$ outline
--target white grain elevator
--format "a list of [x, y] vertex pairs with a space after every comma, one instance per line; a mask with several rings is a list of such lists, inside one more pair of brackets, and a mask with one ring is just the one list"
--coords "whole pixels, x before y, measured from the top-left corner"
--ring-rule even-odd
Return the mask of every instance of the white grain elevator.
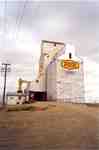
[[[76, 51], [73, 45], [67, 44], [66, 44], [59, 42], [47, 41], [43, 40], [41, 46], [41, 53], [39, 65], [39, 73], [38, 78], [39, 82], [35, 84], [38, 84], [38, 90], [41, 91], [46, 92], [47, 94], [47, 100], [52, 101], [65, 102], [84, 103], [84, 70], [83, 59], [77, 56], [75, 52], [77, 52]], [[35, 85], [34, 88], [35, 90]]]

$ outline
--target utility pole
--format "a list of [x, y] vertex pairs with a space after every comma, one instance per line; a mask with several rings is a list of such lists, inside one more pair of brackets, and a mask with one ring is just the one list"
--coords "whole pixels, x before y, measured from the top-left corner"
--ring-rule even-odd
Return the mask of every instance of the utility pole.
[[6, 83], [7, 73], [8, 71], [9, 73], [10, 69], [8, 66], [12, 65], [7, 63], [2, 63], [2, 66], [1, 71], [4, 72], [4, 83], [3, 92], [3, 96], [2, 103], [3, 101], [3, 106], [5, 106], [6, 102], [5, 103], [6, 90]]

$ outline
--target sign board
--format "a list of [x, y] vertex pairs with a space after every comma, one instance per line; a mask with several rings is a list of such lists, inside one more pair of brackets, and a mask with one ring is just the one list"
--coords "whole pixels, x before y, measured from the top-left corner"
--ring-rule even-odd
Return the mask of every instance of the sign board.
[[66, 60], [61, 60], [61, 65], [64, 69], [69, 70], [73, 70], [81, 68], [80, 67], [80, 63], [76, 61], [72, 60], [68, 60], [70, 59]]

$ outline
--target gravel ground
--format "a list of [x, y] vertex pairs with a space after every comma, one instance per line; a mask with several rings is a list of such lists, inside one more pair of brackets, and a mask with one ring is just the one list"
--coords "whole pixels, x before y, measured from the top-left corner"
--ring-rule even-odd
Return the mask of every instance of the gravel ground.
[[76, 104], [62, 104], [46, 102], [45, 103], [41, 102], [43, 103], [35, 103], [32, 105], [42, 107], [47, 106], [48, 108], [47, 110], [41, 111], [28, 111], [10, 112], [6, 112], [6, 110], [1, 110], [0, 115], [0, 150], [99, 150], [99, 107], [82, 105]]

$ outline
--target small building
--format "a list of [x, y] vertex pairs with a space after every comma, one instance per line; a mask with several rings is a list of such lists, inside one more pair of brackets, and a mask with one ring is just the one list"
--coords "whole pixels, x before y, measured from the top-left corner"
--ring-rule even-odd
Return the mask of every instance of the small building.
[[[21, 104], [23, 103], [26, 98], [26, 95], [24, 94], [19, 95], [18, 93], [14, 92], [8, 92], [6, 95], [6, 104], [10, 105]], [[19, 98], [20, 95], [20, 100]]]

